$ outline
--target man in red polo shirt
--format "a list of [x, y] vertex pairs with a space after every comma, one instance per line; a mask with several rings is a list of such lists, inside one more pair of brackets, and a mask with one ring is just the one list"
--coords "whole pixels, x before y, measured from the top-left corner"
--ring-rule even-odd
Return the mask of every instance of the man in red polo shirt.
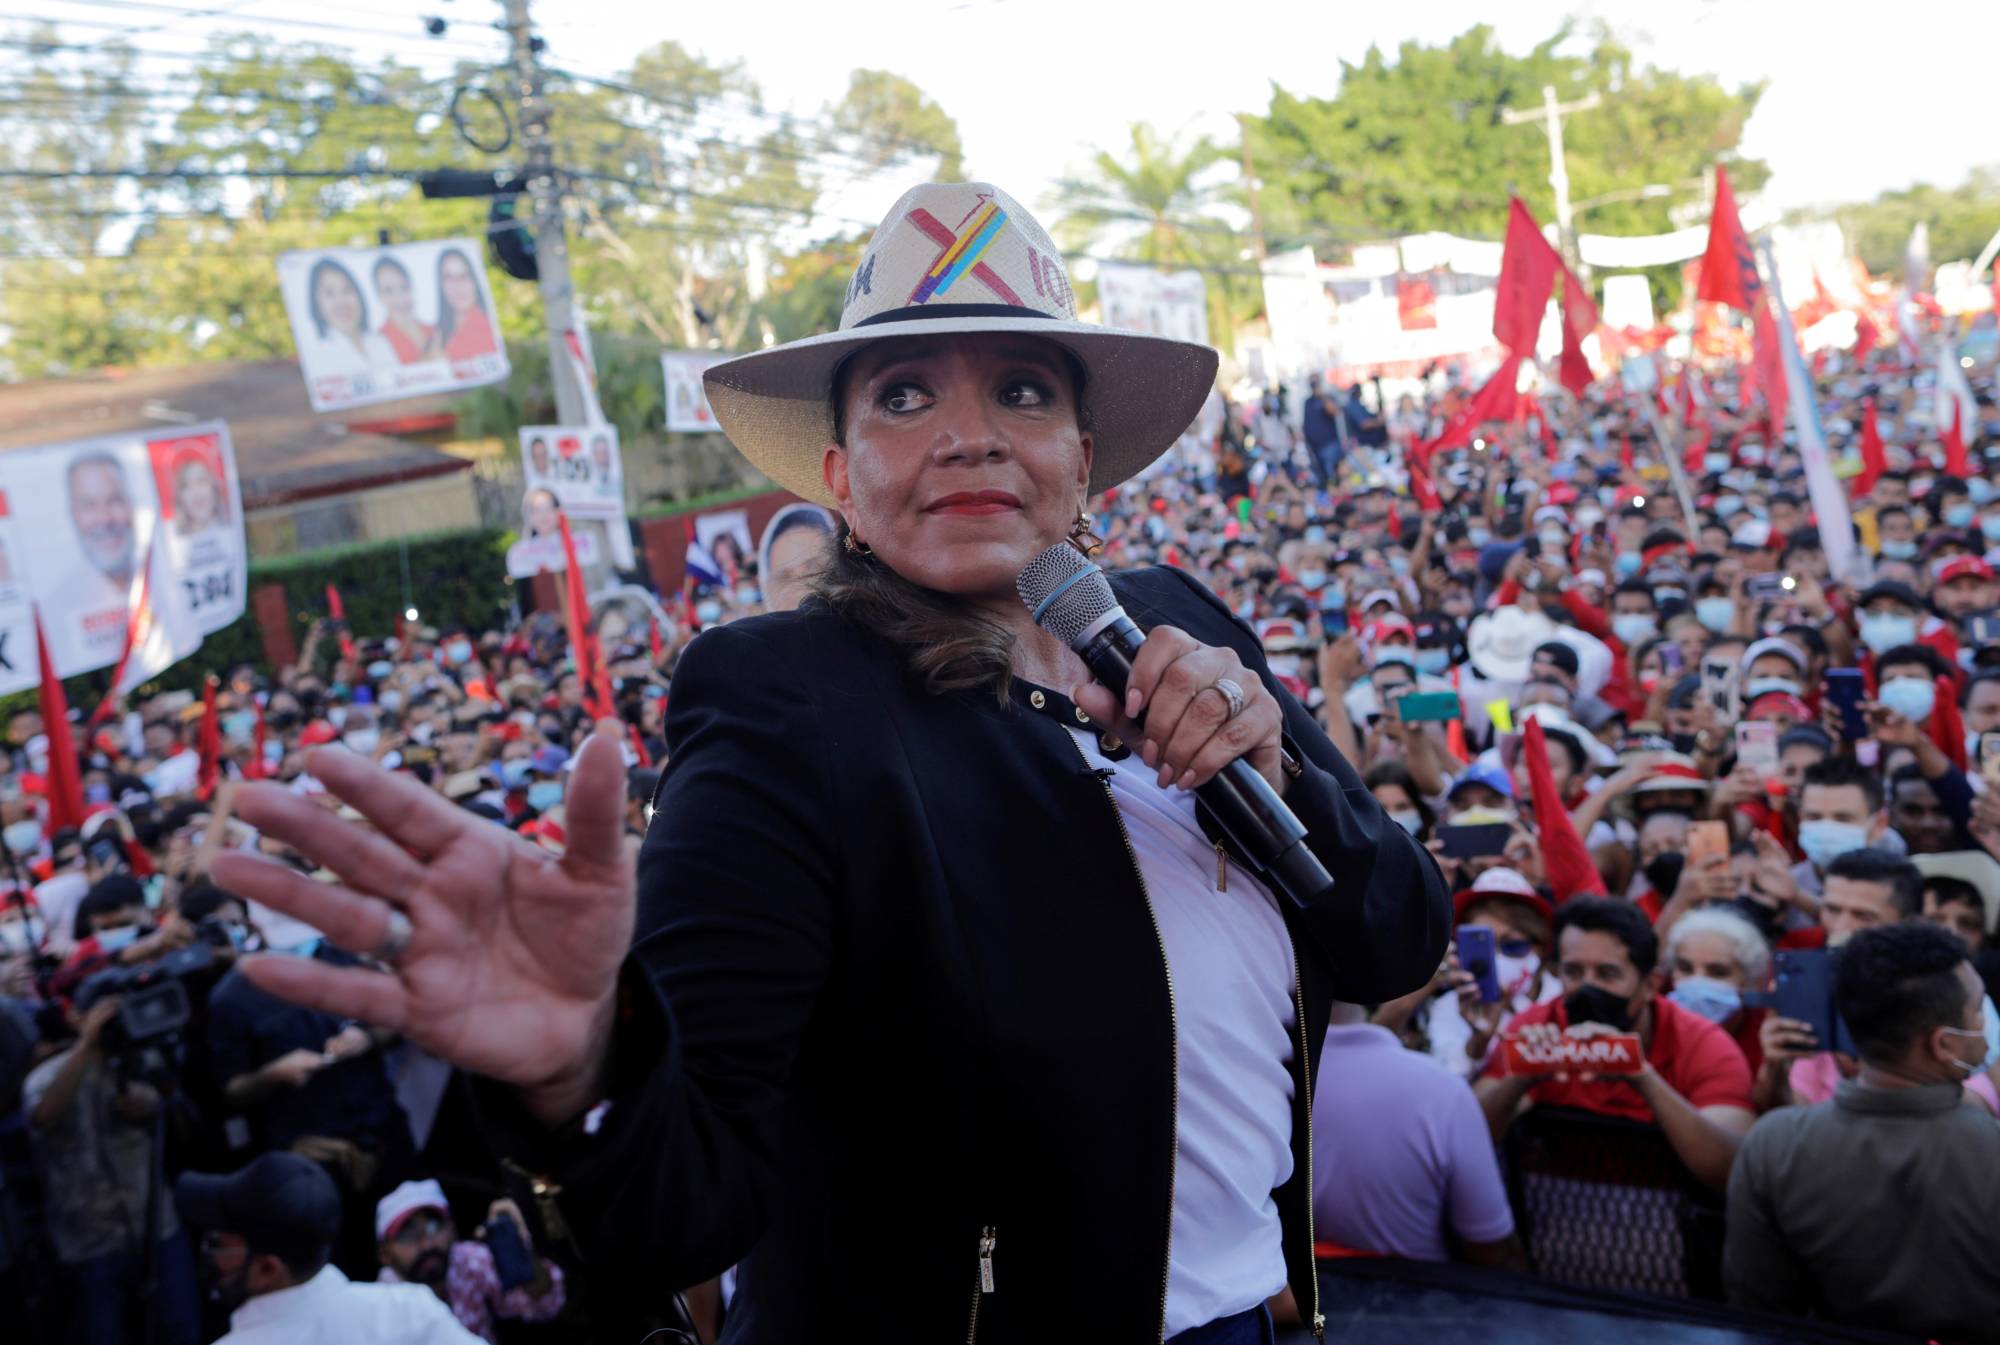
[[1659, 942], [1650, 922], [1629, 902], [1577, 897], [1559, 909], [1556, 921], [1557, 970], [1564, 986], [1563, 998], [1530, 1008], [1509, 1021], [1508, 1033], [1562, 1033], [1574, 1037], [1636, 1031], [1645, 1049], [1645, 1065], [1635, 1074], [1617, 1076], [1588, 1074], [1505, 1075], [1503, 1056], [1497, 1053], [1474, 1086], [1494, 1135], [1500, 1137], [1520, 1112], [1533, 1105], [1570, 1107], [1659, 1125], [1683, 1164], [1696, 1178], [1718, 1190], [1725, 1186], [1737, 1147], [1754, 1122], [1750, 1071], [1739, 1048], [1723, 1029], [1657, 993], [1663, 978], [1657, 968]]

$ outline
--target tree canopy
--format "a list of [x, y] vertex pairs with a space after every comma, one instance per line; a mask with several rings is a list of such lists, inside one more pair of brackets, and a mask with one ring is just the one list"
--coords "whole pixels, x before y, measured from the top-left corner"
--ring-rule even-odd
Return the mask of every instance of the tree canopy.
[[1928, 223], [1930, 256], [1937, 262], [1974, 259], [2000, 226], [2000, 167], [1991, 166], [1974, 169], [1965, 182], [1947, 189], [1920, 183], [1908, 188], [1881, 193], [1871, 202], [1842, 207], [1836, 212], [1849, 244], [1873, 273], [1901, 277], [1905, 247], [1916, 223]]
[[1340, 90], [1330, 99], [1303, 97], [1274, 86], [1267, 113], [1247, 120], [1266, 228], [1273, 247], [1304, 242], [1331, 251], [1346, 243], [1430, 230], [1498, 238], [1503, 234], [1509, 194], [1518, 193], [1541, 220], [1554, 218], [1546, 133], [1541, 122], [1507, 125], [1503, 112], [1541, 108], [1545, 85], [1566, 102], [1597, 92], [1600, 106], [1565, 117], [1563, 131], [1572, 202], [1629, 195], [1585, 210], [1577, 219], [1580, 231], [1637, 234], [1666, 231], [1675, 196], [1637, 197], [1649, 183], [1673, 188], [1681, 202], [1698, 198], [1698, 180], [1719, 160], [1742, 191], [1754, 190], [1769, 175], [1761, 161], [1742, 158], [1736, 148], [1763, 86], [1728, 89], [1712, 77], [1652, 70], [1599, 27], [1584, 54], [1568, 54], [1578, 34], [1567, 25], [1518, 57], [1501, 49], [1490, 26], [1477, 25], [1437, 47], [1407, 41], [1392, 55], [1372, 47], [1359, 63], [1343, 63]]

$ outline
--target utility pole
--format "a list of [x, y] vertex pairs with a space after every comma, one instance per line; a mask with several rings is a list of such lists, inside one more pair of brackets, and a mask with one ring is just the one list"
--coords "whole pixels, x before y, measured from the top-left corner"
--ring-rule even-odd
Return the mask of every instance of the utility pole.
[[1562, 134], [1561, 120], [1564, 114], [1594, 109], [1602, 103], [1601, 95], [1594, 91], [1583, 98], [1566, 103], [1559, 103], [1554, 85], [1544, 85], [1543, 90], [1543, 107], [1535, 110], [1502, 110], [1503, 124], [1512, 125], [1544, 121], [1551, 160], [1549, 181], [1554, 193], [1556, 218], [1562, 252], [1573, 266], [1579, 263], [1576, 247]]
[[528, 0], [503, 0], [517, 104], [517, 120], [526, 155], [525, 174], [533, 202], [533, 240], [549, 348], [550, 371], [560, 424], [578, 427], [586, 423], [588, 401], [568, 351], [566, 334], [574, 328], [573, 295], [563, 218], [563, 187], [556, 170], [540, 56], [541, 41], [532, 34]]
[[1247, 114], [1238, 114], [1241, 164], [1252, 227], [1253, 246], [1260, 271], [1266, 258], [1266, 240], [1261, 214], [1259, 185], [1256, 178], [1255, 165], [1250, 143]]

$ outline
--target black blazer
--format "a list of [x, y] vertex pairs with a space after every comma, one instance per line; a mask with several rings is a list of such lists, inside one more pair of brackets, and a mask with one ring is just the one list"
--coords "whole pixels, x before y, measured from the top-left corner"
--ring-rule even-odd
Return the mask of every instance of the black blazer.
[[[859, 1338], [922, 1341], [1158, 1341], [1164, 1308], [1176, 1118], [1175, 1021], [1164, 951], [1114, 803], [1061, 724], [1076, 709], [1051, 691], [1018, 685], [1007, 707], [987, 693], [931, 695], [911, 680], [899, 650], [824, 608], [742, 621], [698, 636], [673, 678], [667, 729], [671, 755], [640, 861], [638, 931], [612, 1065], [611, 1106], [595, 1136], [534, 1134], [489, 1090], [486, 1106], [510, 1145], [564, 1187], [559, 1204], [586, 1251], [593, 1289], [651, 1300], [743, 1261], [727, 1338], [750, 1343]], [[1431, 858], [1381, 809], [1303, 709], [1271, 680], [1257, 641], [1208, 591], [1170, 568], [1114, 577], [1125, 610], [1143, 627], [1172, 623], [1205, 643], [1230, 646], [1283, 702], [1290, 747], [1305, 769], [1286, 794], [1340, 888], [1322, 907], [1300, 911], [1281, 898], [1299, 965], [1301, 1057], [1317, 1064], [1331, 1001], [1382, 1002], [1423, 985], [1442, 958], [1451, 916], [1445, 886]], [[1294, 1060], [1293, 1176], [1278, 1192], [1289, 1278], [1308, 1317], [1313, 1309], [1309, 1094]], [[991, 1229], [993, 1293], [979, 1294], [979, 1242]]]

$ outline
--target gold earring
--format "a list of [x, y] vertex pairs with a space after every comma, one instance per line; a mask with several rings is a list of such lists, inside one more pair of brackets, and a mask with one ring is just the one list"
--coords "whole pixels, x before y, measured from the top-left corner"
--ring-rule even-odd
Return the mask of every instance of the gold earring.
[[1078, 515], [1068, 536], [1068, 540], [1087, 556], [1093, 555], [1104, 546], [1103, 539], [1095, 535], [1092, 531], [1094, 520], [1092, 515], [1080, 506]]
[[851, 531], [845, 536], [844, 543], [845, 549], [852, 554], [864, 557], [873, 555], [872, 548], [864, 542], [857, 542], [855, 535]]

